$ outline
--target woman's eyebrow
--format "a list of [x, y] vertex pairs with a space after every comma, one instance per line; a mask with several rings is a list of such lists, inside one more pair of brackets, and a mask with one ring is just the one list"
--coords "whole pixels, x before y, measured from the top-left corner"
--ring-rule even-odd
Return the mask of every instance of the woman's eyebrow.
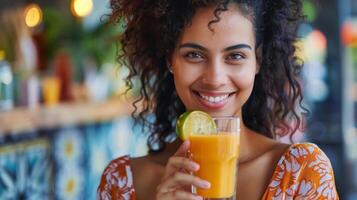
[[[204, 47], [196, 43], [186, 43], [179, 45], [179, 48], [189, 48], [198, 49], [204, 51], [208, 51], [207, 48]], [[223, 51], [230, 51], [232, 50], [245, 48], [251, 50], [252, 50], [252, 47], [250, 45], [242, 43], [243, 44], [238, 44], [230, 46], [224, 49]]]
[[230, 46], [224, 49], [223, 51], [230, 51], [232, 50], [245, 48], [251, 50], [252, 50], [252, 47], [250, 45], [246, 44], [235, 44], [237, 45]]
[[196, 43], [186, 43], [179, 45], [180, 50], [182, 48], [191, 48], [198, 49], [204, 51], [208, 51], [206, 48]]

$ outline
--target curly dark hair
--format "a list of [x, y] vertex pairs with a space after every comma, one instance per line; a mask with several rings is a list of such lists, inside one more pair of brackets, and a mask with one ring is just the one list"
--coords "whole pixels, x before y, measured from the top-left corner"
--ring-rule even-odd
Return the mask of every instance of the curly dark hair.
[[[129, 67], [130, 73], [126, 79], [126, 83], [130, 90], [133, 86], [133, 79], [139, 77], [141, 85], [139, 98], [133, 104], [135, 108], [133, 115], [135, 121], [149, 127], [150, 133], [148, 140], [149, 152], [157, 152], [164, 149], [170, 137], [175, 133], [175, 119], [186, 110], [176, 92], [172, 75], [167, 68], [167, 60], [175, 49], [177, 41], [185, 26], [189, 25], [198, 7], [215, 6], [214, 13], [215, 18], [207, 26], [220, 21], [220, 14], [228, 9], [229, 3], [236, 3], [240, 11], [251, 20], [255, 27], [256, 47], [260, 47], [260, 53], [257, 59], [261, 66], [260, 71], [256, 76], [253, 90], [251, 95], [243, 107], [242, 112], [243, 123], [249, 128], [270, 138], [292, 134], [298, 130], [302, 123], [301, 112], [306, 110], [302, 105], [302, 92], [298, 79], [303, 64], [295, 55], [296, 48], [294, 44], [297, 39], [297, 29], [302, 17], [302, 6], [300, 0], [111, 0], [112, 13], [110, 17], [111, 21], [124, 24], [124, 32], [120, 39], [122, 50], [118, 57], [118, 61]], [[152, 121], [148, 121], [147, 115], [153, 112], [156, 118]], [[142, 108], [138, 110], [138, 102], [142, 103]]]

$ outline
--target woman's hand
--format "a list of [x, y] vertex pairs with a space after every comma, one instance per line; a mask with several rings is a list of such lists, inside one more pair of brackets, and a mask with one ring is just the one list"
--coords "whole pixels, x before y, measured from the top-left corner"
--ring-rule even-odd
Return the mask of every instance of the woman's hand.
[[210, 183], [199, 178], [189, 173], [199, 170], [199, 165], [187, 158], [185, 156], [189, 148], [189, 141], [185, 141], [180, 147], [174, 155], [168, 160], [163, 177], [160, 184], [158, 185], [157, 190], [156, 200], [200, 200], [203, 198], [191, 193], [190, 189], [192, 185], [199, 188], [206, 189], [210, 188]]

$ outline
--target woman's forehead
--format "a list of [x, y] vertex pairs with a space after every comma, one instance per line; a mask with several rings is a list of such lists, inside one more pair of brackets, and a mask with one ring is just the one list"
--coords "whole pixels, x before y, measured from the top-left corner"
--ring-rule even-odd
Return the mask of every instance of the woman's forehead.
[[252, 22], [244, 15], [234, 6], [229, 6], [227, 11], [225, 11], [219, 14], [219, 21], [216, 22], [217, 18], [214, 13], [215, 7], [207, 7], [198, 9], [195, 15], [193, 16], [192, 21], [189, 25], [184, 28], [183, 32], [179, 41], [182, 42], [192, 42], [192, 40], [196, 41], [207, 42], [207, 41], [211, 42], [224, 43], [225, 40], [229, 43], [233, 42], [237, 42], [254, 43], [254, 30]]

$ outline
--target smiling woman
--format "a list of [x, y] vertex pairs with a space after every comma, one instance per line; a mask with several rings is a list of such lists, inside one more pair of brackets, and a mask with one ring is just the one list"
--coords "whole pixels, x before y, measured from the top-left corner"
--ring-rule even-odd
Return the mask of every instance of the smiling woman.
[[226, 12], [221, 13], [220, 17], [222, 22], [212, 24], [208, 30], [207, 24], [214, 18], [213, 14], [215, 7], [201, 8], [197, 10], [195, 15], [192, 19], [192, 24], [188, 26], [180, 37], [177, 46], [172, 55], [170, 61], [177, 93], [184, 104], [187, 110], [203, 110], [214, 116], [237, 116], [242, 117], [241, 109], [243, 105], [249, 97], [253, 88], [255, 76], [259, 69], [255, 52], [255, 40], [254, 27], [250, 20], [239, 13], [238, 8], [236, 5], [230, 7]]
[[[123, 52], [119, 57], [119, 62], [124, 62], [130, 68], [130, 74], [127, 78], [127, 84], [131, 87], [133, 78], [139, 76], [141, 83], [140, 97], [137, 102], [142, 101], [143, 109], [138, 113], [133, 113], [137, 121], [150, 128], [148, 144], [150, 150], [149, 155], [138, 158], [121, 157], [111, 162], [104, 172], [98, 190], [98, 198], [103, 199], [204, 199], [192, 193], [189, 186], [193, 185], [200, 189], [209, 189], [210, 183], [191, 174], [201, 167], [187, 157], [190, 144], [175, 137], [174, 121], [185, 111], [200, 110], [216, 117], [235, 116], [242, 118], [241, 131], [237, 199], [338, 199], [331, 164], [325, 154], [314, 144], [306, 143], [289, 145], [278, 142], [275, 137], [293, 134], [302, 124], [301, 116], [306, 109], [301, 106], [302, 98], [301, 88], [298, 81], [301, 64], [295, 54], [296, 33], [301, 17], [301, 2], [297, 0], [188, 0], [172, 1], [164, 0], [150, 1], [128, 0], [112, 0], [112, 20], [116, 22], [126, 21], [126, 28], [120, 41], [123, 47]], [[153, 112], [155, 117], [155, 121], [147, 121], [146, 117]]]

